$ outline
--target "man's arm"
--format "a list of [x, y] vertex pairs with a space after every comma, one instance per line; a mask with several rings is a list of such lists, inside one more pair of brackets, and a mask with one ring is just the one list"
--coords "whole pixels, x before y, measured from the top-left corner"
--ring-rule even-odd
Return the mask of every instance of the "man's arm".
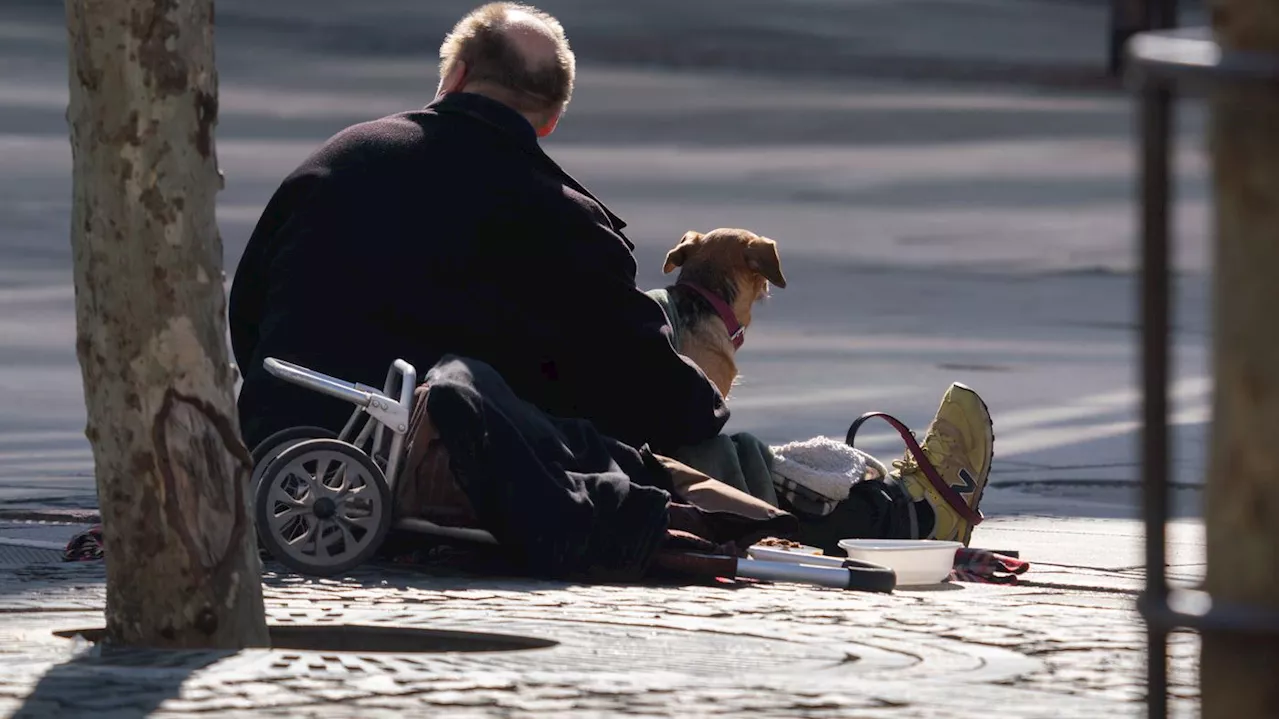
[[693, 362], [675, 352], [665, 316], [659, 305], [635, 286], [633, 257], [621, 240], [599, 234], [588, 242], [567, 242], [546, 287], [549, 311], [555, 313], [565, 351], [557, 361], [561, 381], [574, 385], [578, 408], [604, 432], [635, 446], [647, 443], [656, 451], [672, 451], [716, 436], [728, 420], [729, 411], [718, 389]]

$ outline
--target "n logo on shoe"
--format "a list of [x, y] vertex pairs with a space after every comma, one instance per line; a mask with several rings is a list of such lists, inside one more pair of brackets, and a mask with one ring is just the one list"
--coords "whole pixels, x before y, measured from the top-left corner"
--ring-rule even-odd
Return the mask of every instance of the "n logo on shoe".
[[962, 467], [958, 472], [959, 478], [964, 484], [956, 486], [956, 490], [959, 494], [972, 496], [977, 487], [976, 482], [972, 475], [967, 469]]

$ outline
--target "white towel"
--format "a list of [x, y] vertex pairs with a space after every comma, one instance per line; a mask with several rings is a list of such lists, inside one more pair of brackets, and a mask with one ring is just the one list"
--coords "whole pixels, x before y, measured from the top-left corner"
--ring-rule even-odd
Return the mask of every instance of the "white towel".
[[825, 437], [817, 437], [809, 440], [794, 442], [770, 448], [774, 455], [773, 472], [825, 498], [838, 502], [847, 498], [852, 484], [864, 478], [867, 472], [867, 455], [841, 442]]

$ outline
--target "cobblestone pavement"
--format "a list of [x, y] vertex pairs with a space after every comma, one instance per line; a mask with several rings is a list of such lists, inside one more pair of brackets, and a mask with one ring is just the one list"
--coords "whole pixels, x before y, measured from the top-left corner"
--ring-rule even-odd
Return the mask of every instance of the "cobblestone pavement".
[[[1035, 586], [953, 584], [880, 596], [789, 585], [630, 586], [580, 585], [523, 579], [436, 575], [395, 567], [368, 567], [342, 580], [315, 580], [269, 571], [264, 584], [272, 625], [361, 625], [497, 633], [555, 641], [552, 647], [509, 651], [399, 653], [261, 650], [233, 653], [128, 651], [105, 655], [52, 632], [100, 627], [105, 575], [99, 563], [0, 570], [0, 716], [394, 716], [430, 712], [430, 716], [698, 716], [702, 715], [907, 717], [990, 716], [1033, 717], [1136, 716], [1142, 712], [1144, 634], [1129, 591], [1094, 592]], [[1194, 636], [1176, 636], [1172, 643], [1172, 707], [1177, 715], [1193, 715], [1197, 708]]]

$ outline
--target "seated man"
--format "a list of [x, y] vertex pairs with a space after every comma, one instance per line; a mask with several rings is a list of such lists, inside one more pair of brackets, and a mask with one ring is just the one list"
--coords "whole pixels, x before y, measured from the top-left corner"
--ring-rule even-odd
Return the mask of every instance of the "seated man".
[[[730, 414], [720, 393], [699, 368], [674, 350], [663, 309], [636, 286], [636, 264], [623, 222], [544, 153], [537, 142], [555, 129], [573, 90], [575, 63], [560, 23], [536, 8], [495, 2], [466, 15], [442, 44], [437, 98], [429, 106], [350, 127], [329, 140], [288, 177], [270, 200], [237, 267], [229, 299], [232, 347], [243, 376], [239, 413], [243, 437], [250, 448], [285, 427], [318, 426], [338, 431], [351, 411], [348, 404], [273, 378], [263, 367], [264, 358], [275, 357], [345, 379], [378, 386], [392, 360], [402, 357], [424, 373], [449, 355], [472, 358], [493, 368], [515, 395], [551, 416], [589, 420], [600, 432], [627, 445], [669, 455], [718, 437]], [[896, 536], [913, 530], [887, 517], [902, 515], [906, 504], [920, 505], [926, 525], [967, 539], [967, 525], [949, 515], [935, 519], [922, 503], [938, 506], [925, 484], [905, 481], [905, 492], [893, 485], [848, 509], [868, 522], [862, 532]], [[987, 467], [970, 466], [980, 483], [970, 500], [975, 507]], [[846, 518], [831, 532], [852, 537]], [[925, 442], [931, 454], [942, 444]]]
[[251, 448], [277, 430], [302, 424], [340, 429], [351, 406], [275, 379], [262, 368], [265, 357], [275, 357], [353, 381], [379, 386], [390, 362], [399, 356], [424, 373], [448, 353], [475, 358], [495, 368], [518, 395], [552, 415], [588, 419], [606, 434], [634, 446], [669, 451], [716, 436], [730, 416], [721, 395], [699, 368], [673, 351], [662, 310], [636, 286], [634, 247], [623, 232], [624, 223], [542, 151], [537, 140], [553, 132], [571, 96], [576, 62], [559, 22], [534, 8], [494, 2], [462, 18], [442, 45], [438, 96], [428, 107], [356, 125], [330, 139], [285, 180], [268, 204], [238, 265], [230, 295], [230, 328], [235, 357], [244, 378], [238, 406], [244, 439]]

